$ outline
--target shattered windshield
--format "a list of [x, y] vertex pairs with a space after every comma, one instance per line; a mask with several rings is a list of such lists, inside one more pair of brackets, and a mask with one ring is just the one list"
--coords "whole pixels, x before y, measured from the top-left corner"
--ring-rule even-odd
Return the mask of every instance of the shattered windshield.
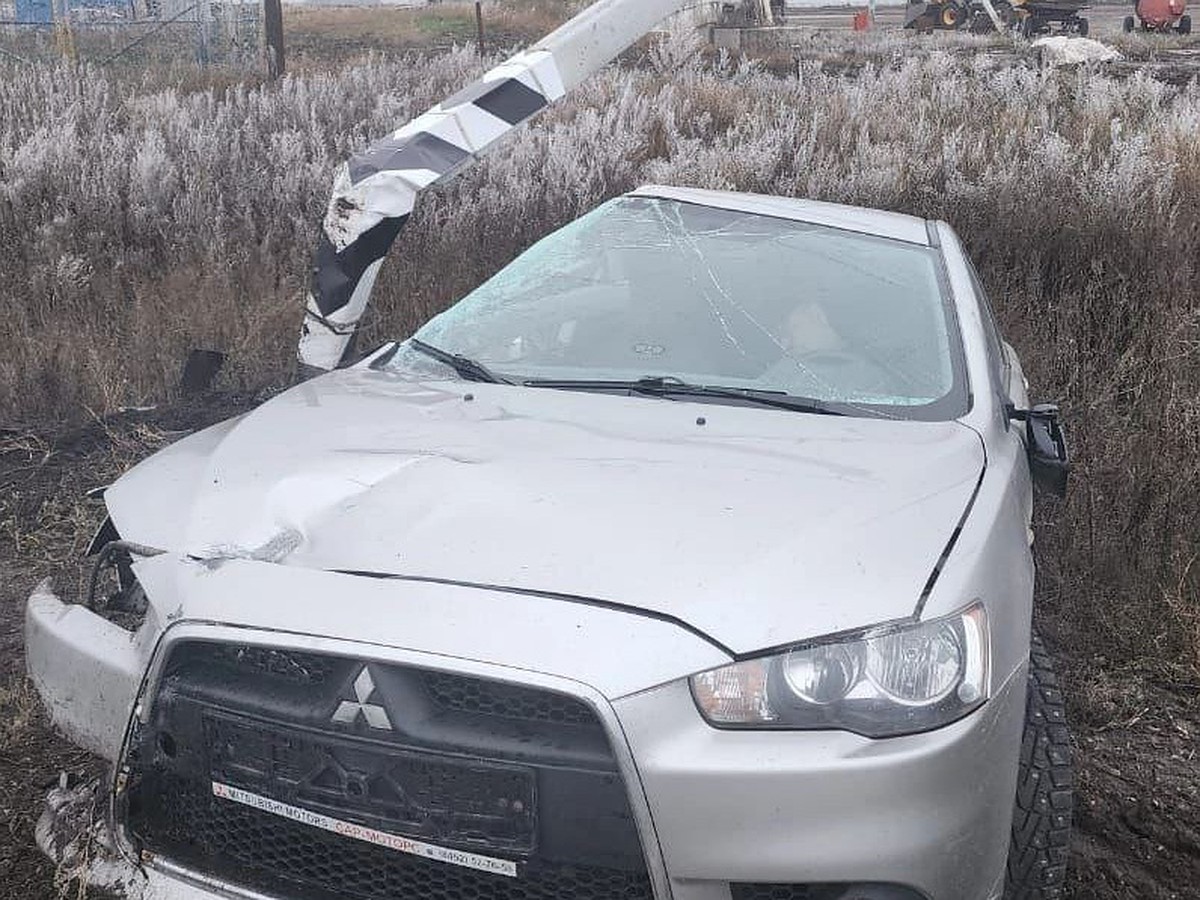
[[539, 242], [498, 274], [418, 330], [416, 341], [481, 365], [507, 381], [631, 381], [669, 377], [686, 383], [792, 395], [819, 401], [846, 412], [923, 419], [953, 418], [965, 410], [966, 394], [959, 349], [934, 250], [909, 243], [778, 218], [663, 199], [627, 197], [610, 202]]

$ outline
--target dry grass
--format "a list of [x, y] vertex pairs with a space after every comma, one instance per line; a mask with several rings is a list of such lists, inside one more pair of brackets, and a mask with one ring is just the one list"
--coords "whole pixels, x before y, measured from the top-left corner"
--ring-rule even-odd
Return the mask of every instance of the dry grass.
[[39, 432], [0, 434], [0, 573], [8, 563], [15, 567], [22, 593], [44, 578], [53, 578], [55, 590], [70, 601], [84, 597], [92, 565], [83, 555], [104, 514], [102, 501], [85, 496], [93, 489], [107, 485], [135, 463], [200, 426], [239, 412], [251, 401], [225, 397], [226, 404], [204, 409], [181, 404], [166, 413], [155, 410], [91, 417], [75, 428], [49, 427]]
[[[418, 49], [443, 48], [474, 42], [478, 36], [473, 2], [444, 2], [431, 7], [410, 9], [383, 7], [307, 7], [292, 5], [284, 7], [285, 39], [291, 55], [305, 65], [331, 60], [345, 60], [348, 54], [367, 51], [390, 52]], [[494, 48], [529, 42], [547, 33], [566, 19], [576, 5], [557, 0], [504, 0], [485, 4], [484, 11], [485, 44]]]
[[[782, 79], [749, 63], [693, 61], [694, 47], [681, 37], [650, 53], [638, 69], [609, 71], [420, 210], [385, 271], [365, 343], [406, 332], [501, 266], [539, 236], [604, 199], [646, 181], [761, 191], [883, 207], [947, 219], [963, 234], [1040, 397], [1064, 404], [1079, 464], [1072, 498], [1040, 511], [1040, 572], [1051, 631], [1089, 653], [1149, 668], [1200, 668], [1200, 308], [1195, 287], [1200, 271], [1200, 88], [1164, 84], [1128, 71], [1044, 71], [990, 42], [913, 40], [886, 33], [856, 45], [850, 74], [830, 63], [851, 37], [824, 37], [795, 75]], [[274, 86], [235, 84], [195, 91], [160, 80], [45, 68], [0, 84], [0, 305], [0, 415], [13, 422], [82, 417], [169, 396], [186, 349], [210, 345], [230, 352], [224, 387], [246, 389], [282, 384], [290, 371], [308, 260], [333, 167], [352, 149], [464, 84], [483, 64], [466, 48], [431, 57], [371, 58], [353, 65], [311, 68]]]
[[36, 693], [27, 679], [21, 678], [0, 684], [0, 755], [7, 755], [23, 740], [26, 734], [33, 726], [38, 714], [38, 701]]

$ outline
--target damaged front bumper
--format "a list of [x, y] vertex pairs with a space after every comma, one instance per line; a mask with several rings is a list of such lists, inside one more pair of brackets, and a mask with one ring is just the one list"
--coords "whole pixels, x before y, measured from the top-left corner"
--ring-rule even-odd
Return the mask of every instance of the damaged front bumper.
[[[390, 582], [236, 561], [215, 569], [162, 557], [142, 563], [140, 575], [152, 591], [170, 573], [197, 613], [220, 598], [257, 597], [240, 617], [259, 620], [234, 627], [204, 624], [220, 618], [202, 614], [164, 629], [153, 605], [142, 628], [133, 634], [82, 607], [66, 605], [43, 584], [30, 599], [26, 621], [30, 672], [56, 724], [75, 741], [120, 766], [130, 717], [151, 728], [163, 661], [184, 641], [276, 647], [365, 661], [378, 676], [387, 666], [435, 669], [572, 695], [594, 709], [607, 735], [626, 789], [656, 900], [732, 900], [769, 888], [827, 891], [827, 885], [866, 885], [847, 897], [991, 900], [1001, 891], [1023, 708], [1023, 673], [1013, 672], [982, 709], [949, 727], [921, 735], [875, 741], [842, 732], [720, 732], [704, 724], [679, 674], [714, 665], [713, 650], [679, 627], [628, 613], [453, 586]], [[88, 880], [122, 884], [127, 895], [182, 900], [266, 896], [204, 871], [106, 834], [98, 843], [121, 870], [92, 868]], [[317, 596], [340, 598], [334, 611], [353, 640], [288, 634], [283, 623]], [[56, 823], [79, 817], [62, 787], [38, 842], [54, 856]], [[636, 651], [616, 667], [605, 650], [622, 642]], [[505, 608], [507, 640], [496, 640], [493, 611]], [[375, 633], [347, 626], [370, 609]], [[399, 724], [412, 708], [404, 704], [387, 709], [390, 723]], [[100, 784], [96, 814], [107, 821], [107, 785]], [[388, 703], [395, 694], [358, 697], [360, 703]], [[770, 895], [842, 897], [838, 892]], [[553, 648], [575, 640], [568, 654]], [[628, 674], [652, 663], [652, 671]]]
[[132, 633], [80, 605], [64, 603], [54, 592], [48, 580], [38, 586], [28, 600], [25, 621], [25, 652], [28, 672], [55, 727], [75, 744], [113, 763], [118, 758], [139, 685], [151, 657], [159, 632], [152, 614], [138, 631]]

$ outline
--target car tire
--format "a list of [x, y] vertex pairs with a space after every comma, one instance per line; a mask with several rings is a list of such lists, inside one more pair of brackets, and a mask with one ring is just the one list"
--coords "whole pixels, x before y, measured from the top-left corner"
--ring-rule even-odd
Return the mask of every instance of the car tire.
[[1063, 896], [1074, 800], [1074, 777], [1064, 699], [1056, 675], [1052, 658], [1035, 630], [1031, 638], [1026, 707], [1006, 880], [1005, 900], [1052, 900]]
[[1089, 21], [1085, 18], [1080, 18], [1076, 20], [1075, 27], [1076, 33], [1081, 37], [1087, 37], [1089, 30]]
[[1135, 25], [1134, 18], [1131, 16], [1127, 16], [1123, 21], [1123, 31], [1125, 34], [1129, 34], [1133, 32]]
[[1192, 19], [1190, 15], [1183, 15], [1179, 21], [1178, 28], [1178, 34], [1185, 36], [1190, 35], [1192, 30]]

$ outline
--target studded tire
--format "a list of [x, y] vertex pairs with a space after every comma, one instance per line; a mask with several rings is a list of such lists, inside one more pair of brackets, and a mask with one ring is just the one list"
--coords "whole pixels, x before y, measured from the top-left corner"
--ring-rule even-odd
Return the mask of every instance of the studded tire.
[[1054, 900], [1063, 896], [1074, 800], [1074, 777], [1064, 700], [1051, 657], [1035, 630], [1031, 638], [1027, 699], [1007, 871], [1005, 900]]

